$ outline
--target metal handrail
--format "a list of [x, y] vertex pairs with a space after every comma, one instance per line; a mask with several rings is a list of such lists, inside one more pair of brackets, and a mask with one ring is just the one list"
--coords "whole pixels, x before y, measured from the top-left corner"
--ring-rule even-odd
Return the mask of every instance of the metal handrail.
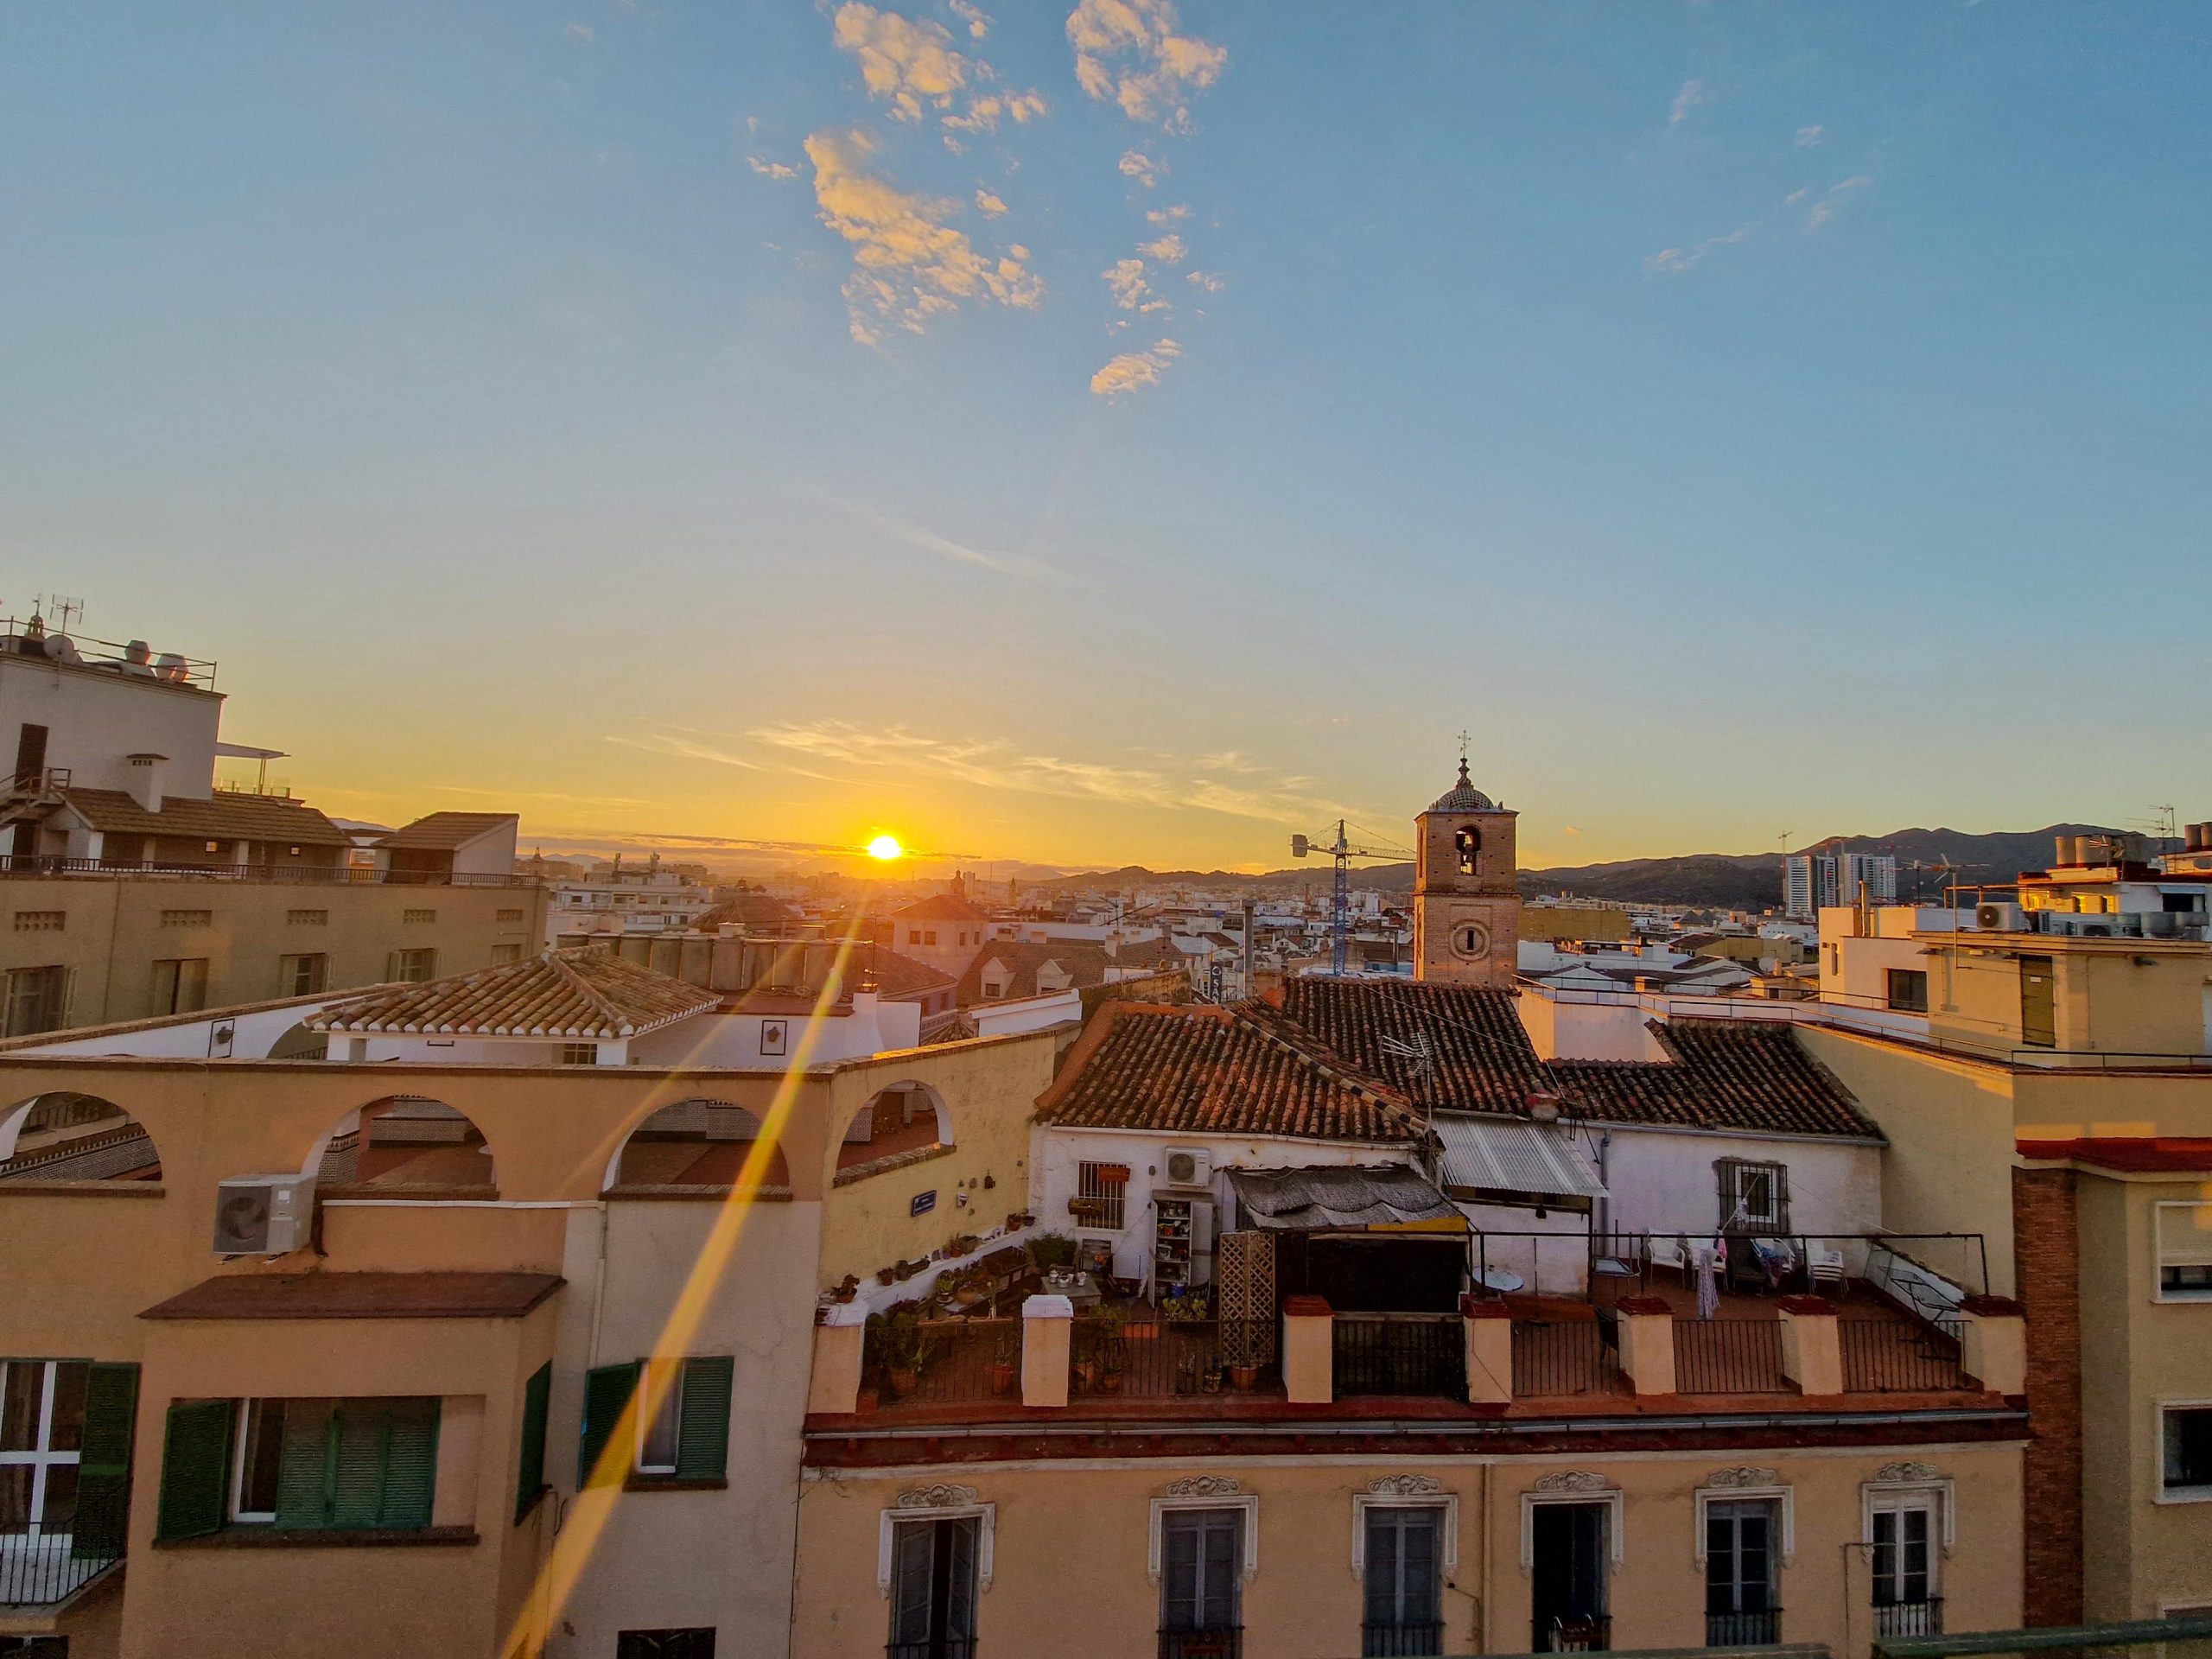
[[101, 1491], [79, 1493], [69, 1532], [0, 1536], [0, 1606], [38, 1606], [63, 1602], [124, 1558], [130, 1498], [129, 1484], [121, 1483]]
[[43, 855], [0, 855], [0, 877], [35, 878], [94, 876], [118, 879], [238, 881], [311, 886], [391, 886], [438, 887], [533, 888], [545, 884], [533, 875], [371, 868], [364, 867], [168, 863], [156, 861], [124, 861]]

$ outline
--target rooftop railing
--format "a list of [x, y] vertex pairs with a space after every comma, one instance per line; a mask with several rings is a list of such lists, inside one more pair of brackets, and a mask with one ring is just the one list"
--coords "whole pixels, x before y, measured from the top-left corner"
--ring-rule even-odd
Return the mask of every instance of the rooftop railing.
[[53, 628], [40, 620], [0, 618], [0, 653], [35, 659], [66, 666], [105, 671], [130, 677], [212, 690], [215, 683], [217, 664], [213, 660], [190, 658], [172, 652], [156, 652], [144, 641], [115, 642]]
[[0, 878], [37, 879], [80, 877], [191, 881], [206, 880], [311, 886], [386, 886], [525, 888], [543, 886], [538, 878], [531, 875], [374, 868], [360, 867], [177, 862], [79, 858], [42, 855], [0, 855]]

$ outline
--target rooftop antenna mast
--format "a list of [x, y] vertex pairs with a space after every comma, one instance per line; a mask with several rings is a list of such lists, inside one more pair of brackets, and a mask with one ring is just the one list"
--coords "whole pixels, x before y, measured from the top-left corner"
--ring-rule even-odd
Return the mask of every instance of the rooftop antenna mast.
[[35, 609], [54, 632], [68, 632], [81, 618], [84, 611], [84, 602], [81, 599], [56, 594], [48, 594], [35, 597]]

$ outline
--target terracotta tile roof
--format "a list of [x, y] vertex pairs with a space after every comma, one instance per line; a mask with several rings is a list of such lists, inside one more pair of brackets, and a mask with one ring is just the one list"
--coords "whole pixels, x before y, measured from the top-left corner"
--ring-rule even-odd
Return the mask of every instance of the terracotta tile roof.
[[390, 849], [448, 850], [460, 848], [488, 831], [519, 822], [518, 814], [450, 811], [441, 811], [427, 815], [378, 838], [375, 846]]
[[2067, 1160], [2122, 1173], [2200, 1174], [2212, 1172], [2212, 1139], [2173, 1137], [2127, 1137], [2112, 1136], [2049, 1141], [2019, 1140], [2016, 1147], [2021, 1158], [2044, 1160]]
[[1674, 1063], [1557, 1061], [1549, 1066], [1575, 1116], [1621, 1123], [1649, 1123], [1721, 1130], [1822, 1135], [1880, 1140], [1880, 1130], [1859, 1111], [1851, 1095], [1806, 1052], [1785, 1021], [1679, 1020], [1648, 1023]]
[[[1100, 943], [1084, 940], [1020, 941], [995, 939], [986, 944], [958, 981], [957, 1001], [963, 1007], [995, 1001], [1008, 1001], [1039, 995], [1037, 972], [1048, 964], [1054, 964], [1069, 977], [1071, 988], [1086, 988], [1105, 983], [1116, 963]], [[986, 968], [1000, 963], [1007, 984], [997, 998], [985, 997], [982, 988]]]
[[276, 1274], [250, 1273], [218, 1274], [140, 1313], [151, 1319], [327, 1319], [521, 1317], [543, 1302], [565, 1282], [558, 1274], [521, 1272], [397, 1272], [359, 1271]]
[[1039, 1121], [1071, 1127], [1148, 1128], [1179, 1135], [1264, 1135], [1384, 1142], [1419, 1142], [1426, 1130], [1399, 1094], [1344, 1073], [1245, 1009], [1201, 1007], [1179, 1008], [1116, 1001], [1105, 1004], [1039, 1104]]
[[1360, 1073], [1395, 1086], [1420, 1105], [1465, 1110], [1523, 1114], [1529, 1095], [1554, 1088], [1519, 1020], [1510, 991], [1425, 982], [1359, 980], [1302, 976], [1287, 982], [1281, 1013]]
[[[868, 956], [867, 966], [872, 969], [877, 995], [887, 1000], [911, 1000], [955, 986], [953, 976], [878, 944]], [[849, 986], [859, 983], [855, 971], [849, 969], [846, 981]]]
[[1170, 940], [1161, 938], [1144, 940], [1122, 940], [1111, 942], [1107, 947], [1116, 963], [1124, 967], [1159, 968], [1164, 966], [1182, 967], [1186, 959], [1183, 952]]
[[955, 893], [944, 893], [925, 898], [892, 913], [891, 920], [899, 921], [916, 920], [988, 921], [990, 914]]
[[804, 925], [804, 918], [797, 910], [766, 893], [739, 893], [720, 902], [700, 918], [696, 926], [709, 931], [723, 925], [736, 925], [752, 933], [780, 933]]
[[283, 797], [221, 795], [206, 799], [166, 796], [159, 813], [149, 813], [126, 791], [72, 787], [61, 792], [66, 804], [100, 832], [346, 847], [352, 844], [350, 837], [320, 810]]
[[721, 995], [594, 949], [580, 948], [546, 951], [531, 959], [421, 984], [389, 986], [332, 1007], [308, 1022], [311, 1029], [329, 1032], [533, 1036], [582, 1039], [613, 1039], [637, 1035], [721, 1006]]

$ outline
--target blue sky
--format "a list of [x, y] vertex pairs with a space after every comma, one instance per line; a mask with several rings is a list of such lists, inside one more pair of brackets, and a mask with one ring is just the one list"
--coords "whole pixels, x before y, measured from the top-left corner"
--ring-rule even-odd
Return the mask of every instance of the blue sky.
[[0, 601], [57, 588], [89, 600], [86, 629], [222, 658], [232, 737], [293, 750], [292, 784], [332, 810], [372, 816], [508, 800], [547, 838], [657, 832], [849, 843], [885, 828], [924, 848], [989, 858], [1262, 867], [1341, 810], [1388, 836], [1446, 782], [1465, 726], [1480, 781], [1521, 810], [1529, 862], [1759, 847], [1821, 833], [2128, 819], [2166, 800], [2193, 818], [2208, 664], [2208, 17], [2191, 5], [1312, 5], [1077, 0], [1034, 4], [232, 5], [215, 14], [94, 3], [0, 9]]

